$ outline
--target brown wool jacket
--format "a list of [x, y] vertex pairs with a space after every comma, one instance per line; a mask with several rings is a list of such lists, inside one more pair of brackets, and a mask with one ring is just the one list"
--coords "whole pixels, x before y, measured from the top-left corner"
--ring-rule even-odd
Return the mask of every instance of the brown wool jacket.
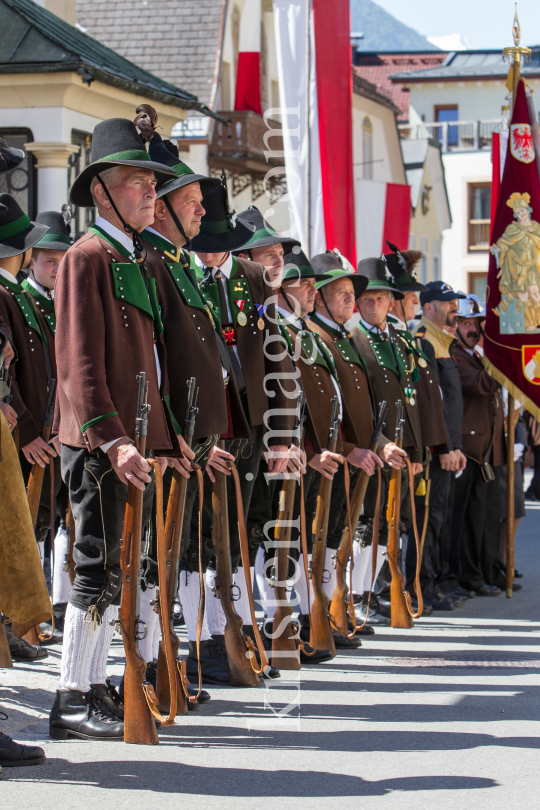
[[[374, 428], [374, 421], [375, 409], [372, 390], [356, 345], [354, 349], [349, 345], [348, 341], [324, 323], [315, 319], [307, 322], [311, 329], [319, 334], [332, 353], [342, 394], [356, 434], [359, 448], [369, 448]], [[389, 441], [382, 435], [379, 450]]]
[[[55, 287], [56, 333], [56, 352], [58, 371], [58, 389], [57, 402], [60, 441], [64, 444], [96, 451], [101, 445], [125, 436], [134, 439], [138, 388], [137, 375], [144, 370], [149, 386], [148, 400], [151, 408], [148, 420], [147, 449], [162, 455], [179, 455], [180, 451], [165, 398], [168, 393], [166, 350], [160, 333], [157, 298], [151, 296], [152, 286], [146, 287], [141, 268], [130, 260], [121, 246], [115, 246], [103, 237], [89, 232], [67, 251], [60, 265]], [[159, 389], [154, 350], [155, 339], [161, 370], [161, 385]]]
[[[267, 441], [270, 446], [278, 444], [289, 444], [294, 420], [294, 408], [277, 380], [290, 369], [281, 350], [281, 340], [276, 318], [275, 303], [275, 294], [264, 280], [264, 267], [260, 264], [234, 256], [233, 267], [227, 288], [231, 312], [236, 312], [235, 300], [245, 300], [243, 311], [247, 319], [245, 326], [235, 322], [238, 352], [246, 385], [249, 425], [254, 426], [263, 425], [271, 431], [267, 436]], [[201, 290], [216, 311], [217, 298], [216, 285], [201, 285]], [[259, 313], [257, 305], [267, 308]]]
[[[146, 230], [145, 248], [147, 252], [146, 265], [151, 276], [155, 278], [164, 331], [163, 336], [167, 353], [167, 367], [169, 382], [169, 403], [178, 433], [182, 430], [186, 414], [188, 389], [185, 382], [192, 377], [196, 378], [198, 393], [194, 438], [199, 439], [226, 433], [228, 429], [227, 402], [217, 335], [209, 311], [199, 291], [196, 275], [179, 261], [173, 261], [177, 257], [165, 254], [165, 249], [176, 252], [175, 248], [162, 237]], [[227, 388], [231, 405], [231, 414], [235, 438], [249, 438], [249, 426], [246, 421], [233, 377], [230, 376]]]
[[[14, 278], [12, 284], [1, 277], [0, 282], [0, 316], [5, 322], [11, 334], [13, 347], [16, 353], [16, 359], [10, 366], [13, 398], [11, 405], [17, 413], [19, 433], [19, 447], [24, 447], [41, 435], [46, 407], [49, 381], [46, 358], [46, 349], [41, 334], [39, 317], [33, 308], [31, 300]], [[18, 300], [23, 305], [24, 313], [19, 305]]]
[[[415, 389], [411, 373], [405, 372], [400, 381], [395, 373], [380, 365], [375, 355], [369, 339], [360, 328], [354, 327], [351, 331], [351, 335], [367, 365], [369, 378], [377, 406], [385, 399], [388, 407], [384, 432], [385, 437], [390, 441], [395, 441], [396, 413], [396, 402], [401, 399], [405, 407], [405, 420], [403, 440], [403, 448], [408, 452], [411, 462], [422, 463], [422, 440], [418, 404], [411, 405], [404, 393], [404, 387]], [[390, 327], [390, 334], [393, 341], [401, 341], [404, 349], [406, 345], [396, 330]]]
[[460, 346], [455, 345], [452, 349], [452, 355], [457, 364], [462, 387], [464, 408], [463, 431], [463, 451], [466, 456], [479, 464], [483, 464], [487, 459], [494, 467], [505, 463], [506, 459], [504, 432], [504, 411], [499, 385], [488, 373], [477, 355], [472, 356]]

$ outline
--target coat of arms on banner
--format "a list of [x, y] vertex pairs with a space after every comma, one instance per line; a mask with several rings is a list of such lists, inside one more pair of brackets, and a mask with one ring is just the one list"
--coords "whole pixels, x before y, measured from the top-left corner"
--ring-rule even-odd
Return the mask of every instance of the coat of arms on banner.
[[500, 334], [513, 334], [540, 333], [540, 224], [531, 218], [530, 194], [526, 193], [513, 192], [505, 203], [513, 210], [515, 221], [507, 226], [503, 234], [490, 249], [496, 260], [498, 271], [497, 277], [501, 296], [500, 306], [494, 311], [500, 317]]
[[532, 136], [531, 128], [529, 124], [518, 123], [511, 126], [511, 131], [510, 146], [512, 155], [518, 160], [525, 163], [530, 163], [534, 160], [535, 156], [534, 146]]
[[535, 385], [540, 385], [540, 345], [524, 345], [522, 348], [522, 365], [525, 378]]

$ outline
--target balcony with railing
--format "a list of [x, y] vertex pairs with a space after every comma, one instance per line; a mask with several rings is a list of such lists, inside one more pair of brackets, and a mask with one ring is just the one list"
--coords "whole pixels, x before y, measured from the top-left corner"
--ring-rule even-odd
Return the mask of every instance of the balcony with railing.
[[481, 120], [461, 121], [424, 122], [418, 124], [399, 124], [400, 137], [407, 140], [432, 139], [440, 142], [443, 153], [462, 151], [478, 151], [491, 149], [493, 133], [501, 130], [503, 122], [501, 118]]

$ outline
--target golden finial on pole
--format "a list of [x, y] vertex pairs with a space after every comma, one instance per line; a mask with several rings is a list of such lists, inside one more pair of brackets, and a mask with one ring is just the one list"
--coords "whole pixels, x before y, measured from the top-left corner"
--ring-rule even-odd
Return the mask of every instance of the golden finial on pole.
[[521, 33], [516, 2], [515, 13], [513, 24], [513, 33], [514, 47], [503, 48], [503, 58], [512, 57], [512, 62], [507, 83], [508, 88], [512, 91], [513, 96], [512, 103], [512, 108], [515, 101], [520, 76], [521, 66], [521, 60], [523, 56], [526, 59], [531, 57], [531, 48], [520, 46]]

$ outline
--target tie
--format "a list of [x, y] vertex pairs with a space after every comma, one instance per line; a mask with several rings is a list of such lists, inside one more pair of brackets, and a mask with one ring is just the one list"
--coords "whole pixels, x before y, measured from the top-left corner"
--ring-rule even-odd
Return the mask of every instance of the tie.
[[[239, 392], [242, 396], [246, 390], [246, 383], [241, 364], [235, 351], [234, 346], [228, 344], [227, 349], [230, 362]], [[218, 270], [215, 275], [218, 291], [220, 306], [221, 321], [222, 325], [228, 323], [228, 312], [227, 299], [222, 279], [222, 275]]]

